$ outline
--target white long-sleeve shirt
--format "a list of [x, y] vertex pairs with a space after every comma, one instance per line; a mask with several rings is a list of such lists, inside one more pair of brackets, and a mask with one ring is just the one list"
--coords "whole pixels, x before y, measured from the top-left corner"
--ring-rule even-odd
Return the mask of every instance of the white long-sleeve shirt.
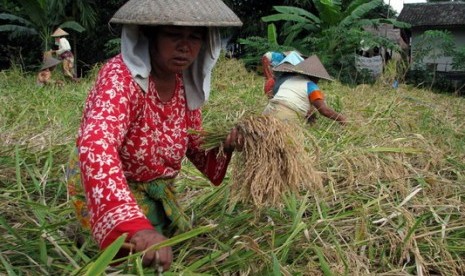
[[65, 38], [60, 38], [57, 44], [59, 48], [56, 52], [57, 55], [60, 55], [67, 51], [71, 51], [71, 47], [67, 39]]

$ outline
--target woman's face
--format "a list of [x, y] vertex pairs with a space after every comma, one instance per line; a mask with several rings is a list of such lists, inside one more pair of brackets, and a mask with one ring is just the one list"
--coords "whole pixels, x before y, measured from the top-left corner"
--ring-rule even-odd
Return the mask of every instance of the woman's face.
[[168, 26], [161, 26], [156, 29], [151, 46], [151, 62], [155, 74], [178, 73], [188, 68], [194, 61], [197, 57], [205, 39], [207, 29], [203, 27]]

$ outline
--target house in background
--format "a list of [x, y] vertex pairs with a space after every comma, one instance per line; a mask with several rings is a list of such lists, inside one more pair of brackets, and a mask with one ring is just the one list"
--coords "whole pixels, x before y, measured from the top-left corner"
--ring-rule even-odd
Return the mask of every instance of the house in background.
[[[365, 41], [363, 39], [360, 43], [360, 48], [357, 52], [358, 54], [355, 58], [355, 67], [360, 71], [364, 69], [368, 70], [373, 77], [377, 77], [383, 72], [383, 68], [390, 59], [398, 60], [398, 61], [402, 59], [402, 54], [383, 47], [379, 45], [365, 45]], [[408, 45], [401, 36], [401, 29], [395, 29], [392, 24], [383, 23], [377, 26], [367, 26], [363, 27], [364, 31], [378, 37], [383, 37], [398, 45], [400, 50], [403, 52], [408, 50]]]
[[[388, 39], [399, 46], [400, 50], [404, 51], [408, 50], [408, 45], [405, 41], [401, 34], [401, 30], [395, 27], [391, 24], [384, 23], [377, 26], [367, 26], [363, 27], [364, 30], [376, 36], [383, 37]], [[387, 49], [383, 52], [381, 52], [382, 58], [386, 61], [391, 58], [398, 59], [402, 58], [399, 56], [394, 58], [395, 54], [401, 55], [399, 53], [395, 53]]]
[[[410, 59], [415, 62], [415, 39], [428, 30], [434, 30], [449, 31], [454, 38], [457, 47], [465, 47], [465, 2], [434, 2], [426, 3], [404, 4], [403, 9], [396, 20], [401, 21], [411, 24], [411, 29], [406, 31], [410, 42]], [[447, 74], [451, 76], [454, 75], [451, 57], [444, 56], [434, 60], [426, 59], [423, 61], [428, 68], [435, 69], [436, 72]]]

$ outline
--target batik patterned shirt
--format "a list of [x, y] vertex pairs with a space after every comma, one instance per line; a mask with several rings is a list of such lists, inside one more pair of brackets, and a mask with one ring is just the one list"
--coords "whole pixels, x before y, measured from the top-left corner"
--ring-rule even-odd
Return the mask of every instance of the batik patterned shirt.
[[133, 79], [121, 56], [118, 55], [105, 64], [100, 71], [87, 99], [77, 142], [78, 147], [82, 182], [86, 195], [92, 233], [95, 239], [103, 249], [123, 233], [128, 233], [130, 238], [135, 232], [145, 229], [154, 229], [142, 212], [128, 187], [128, 182], [145, 182], [162, 178], [174, 178], [181, 169], [181, 162], [185, 156], [216, 185], [220, 184], [224, 177], [231, 155], [219, 155], [217, 150], [206, 152], [200, 148], [200, 137], [187, 130], [201, 130], [202, 119], [200, 110], [188, 110], [181, 75], [176, 75], [176, 86], [173, 98], [165, 102], [161, 101], [157, 93], [154, 80], [150, 77], [148, 90], [144, 92]]

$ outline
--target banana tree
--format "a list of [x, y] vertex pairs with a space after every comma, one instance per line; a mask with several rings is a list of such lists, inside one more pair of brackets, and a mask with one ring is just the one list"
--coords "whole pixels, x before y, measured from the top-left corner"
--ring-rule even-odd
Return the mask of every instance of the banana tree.
[[[275, 6], [274, 9], [279, 13], [262, 17], [263, 22], [284, 22], [281, 33], [285, 37], [283, 45], [291, 45], [297, 48], [308, 48], [308, 37], [319, 37], [324, 33], [328, 34], [328, 30], [335, 30], [335, 32], [344, 35], [344, 31], [340, 33], [339, 30], [361, 29], [364, 26], [376, 26], [382, 23], [388, 23], [398, 27], [407, 27], [408, 25], [395, 19], [377, 18], [365, 18], [369, 13], [383, 4], [382, 0], [355, 0], [349, 3], [347, 7], [343, 10], [341, 0], [313, 0], [314, 6], [317, 11], [317, 15], [311, 12], [301, 8], [289, 6]], [[343, 38], [336, 35], [332, 35], [332, 39], [340, 42]], [[331, 47], [328, 51], [334, 51]]]

